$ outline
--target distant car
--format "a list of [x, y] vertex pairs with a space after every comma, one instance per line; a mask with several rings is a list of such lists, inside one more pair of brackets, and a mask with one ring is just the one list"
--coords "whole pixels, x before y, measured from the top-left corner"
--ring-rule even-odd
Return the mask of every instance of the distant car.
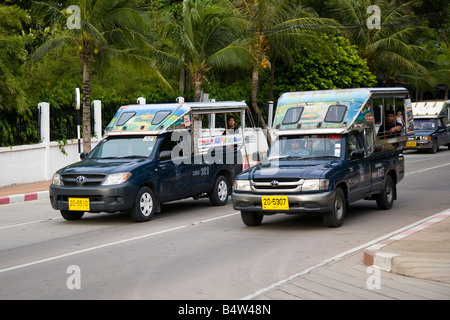
[[435, 154], [439, 149], [440, 146], [447, 146], [450, 150], [450, 100], [448, 101], [430, 101], [413, 103], [414, 127], [415, 133], [413, 137], [409, 137], [405, 147], [406, 150], [425, 150]]

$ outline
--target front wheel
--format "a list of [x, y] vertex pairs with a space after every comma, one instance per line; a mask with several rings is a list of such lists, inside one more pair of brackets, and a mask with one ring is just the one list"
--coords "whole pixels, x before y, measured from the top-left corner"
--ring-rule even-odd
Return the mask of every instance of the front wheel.
[[155, 210], [155, 198], [153, 192], [150, 188], [146, 187], [142, 187], [138, 192], [137, 197], [136, 195], [135, 203], [130, 213], [132, 219], [137, 222], [142, 222], [151, 220], [154, 214]]
[[346, 211], [346, 205], [347, 207], [345, 195], [341, 188], [337, 188], [335, 193], [335, 197], [333, 203], [332, 210], [329, 212], [323, 214], [322, 216], [325, 226], [332, 228], [340, 227], [343, 223], [345, 217]]
[[438, 141], [436, 140], [435, 139], [432, 143], [432, 147], [429, 152], [432, 154], [434, 154], [438, 152], [439, 148]]
[[264, 216], [261, 212], [251, 211], [241, 211], [241, 218], [245, 225], [250, 226], [258, 226], [260, 225], [262, 221]]
[[385, 184], [383, 192], [376, 197], [376, 201], [378, 209], [385, 210], [391, 209], [393, 205], [395, 188], [392, 177], [388, 175], [386, 178]]
[[223, 176], [218, 176], [215, 182], [209, 198], [210, 200], [211, 205], [216, 206], [222, 206], [226, 204], [228, 199], [230, 187], [228, 180]]
[[84, 212], [77, 211], [61, 210], [60, 211], [61, 215], [64, 219], [69, 221], [74, 220], [79, 220], [83, 217], [84, 213]]

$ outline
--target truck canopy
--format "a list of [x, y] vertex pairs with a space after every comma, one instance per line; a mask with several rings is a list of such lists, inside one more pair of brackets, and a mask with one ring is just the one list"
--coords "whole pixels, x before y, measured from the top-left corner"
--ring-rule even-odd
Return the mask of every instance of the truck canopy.
[[448, 110], [450, 106], [450, 100], [446, 101], [427, 101], [412, 103], [413, 113], [414, 118], [420, 119], [421, 118], [435, 118], [442, 117], [449, 118], [449, 112]]
[[105, 130], [105, 135], [156, 134], [160, 134], [179, 129], [189, 129], [192, 125], [192, 116], [198, 114], [213, 114], [218, 113], [241, 112], [245, 111], [248, 107], [245, 102], [240, 102], [227, 101], [223, 102], [192, 102], [176, 103], [133, 105], [121, 106]]
[[295, 130], [296, 133], [332, 133], [341, 134], [350, 131], [352, 127], [369, 125], [374, 126], [375, 118], [374, 106], [369, 102], [373, 99], [392, 98], [406, 99], [408, 92], [405, 88], [359, 88], [357, 89], [344, 89], [298, 92], [284, 93], [279, 98], [274, 120], [274, 128], [289, 134], [289, 130]]

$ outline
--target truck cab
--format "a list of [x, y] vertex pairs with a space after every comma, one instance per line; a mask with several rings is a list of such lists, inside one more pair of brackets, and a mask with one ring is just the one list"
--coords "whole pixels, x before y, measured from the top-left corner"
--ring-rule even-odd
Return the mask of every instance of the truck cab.
[[438, 151], [440, 146], [444, 145], [450, 149], [450, 100], [445, 101], [431, 101], [417, 102], [412, 104], [414, 120], [415, 135], [409, 138], [405, 146], [407, 150], [424, 150], [434, 154]]
[[[390, 209], [397, 196], [396, 187], [404, 175], [404, 161], [402, 150], [409, 134], [413, 134], [412, 115], [407, 90], [402, 88], [364, 88], [360, 89], [331, 90], [285, 93], [279, 98], [274, 120], [274, 134], [276, 138], [265, 156], [258, 154], [254, 157], [261, 159], [259, 164], [244, 171], [237, 176], [233, 186], [232, 201], [234, 209], [240, 210], [243, 222], [248, 226], [260, 225], [264, 216], [280, 213], [291, 214], [313, 214], [322, 216], [324, 224], [329, 227], [341, 227], [350, 203], [363, 199], [376, 200], [379, 209]], [[385, 124], [383, 116], [390, 110], [401, 110], [406, 116], [405, 126], [396, 133], [381, 131]]]
[[86, 212], [129, 212], [132, 219], [136, 221], [149, 221], [155, 213], [161, 211], [161, 204], [171, 201], [188, 198], [208, 197], [212, 205], [218, 206], [226, 204], [231, 191], [232, 183], [236, 175], [242, 171], [241, 148], [243, 144], [243, 133], [235, 133], [231, 135], [213, 135], [209, 129], [203, 129], [203, 120], [212, 119], [211, 115], [237, 113], [244, 118], [247, 107], [245, 102], [218, 102], [182, 103], [168, 104], [128, 105], [120, 108], [105, 130], [106, 137], [89, 153], [81, 153], [80, 161], [60, 169], [54, 174], [50, 190], [50, 201], [53, 208], [60, 211], [65, 220], [80, 220]]

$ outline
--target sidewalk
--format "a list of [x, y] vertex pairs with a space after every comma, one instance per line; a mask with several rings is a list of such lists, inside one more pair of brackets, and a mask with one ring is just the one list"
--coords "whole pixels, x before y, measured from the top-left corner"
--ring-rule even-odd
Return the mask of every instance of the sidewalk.
[[360, 249], [345, 253], [340, 256], [334, 257], [318, 265], [262, 290], [253, 295], [243, 298], [254, 300], [387, 300], [450, 300], [450, 208], [419, 222]]
[[[277, 300], [323, 300], [340, 299], [363, 300], [400, 300], [419, 299], [446, 300], [450, 299], [450, 208], [409, 226], [335, 257], [329, 259], [320, 264], [264, 289], [243, 299], [260, 300], [272, 299]], [[45, 181], [28, 184], [21, 184], [4, 187], [0, 187], [0, 205], [48, 198], [48, 192], [51, 181]]]
[[52, 181], [43, 181], [39, 182], [25, 184], [18, 184], [4, 187], [0, 187], [0, 205], [20, 202], [27, 201], [45, 199], [49, 197], [49, 187]]

